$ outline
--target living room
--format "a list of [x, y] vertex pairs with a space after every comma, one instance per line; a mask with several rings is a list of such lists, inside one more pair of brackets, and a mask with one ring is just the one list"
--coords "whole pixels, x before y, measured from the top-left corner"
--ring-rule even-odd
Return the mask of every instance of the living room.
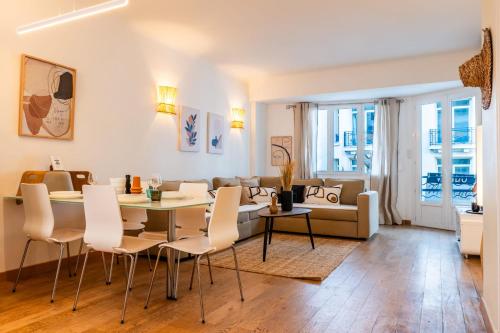
[[500, 131], [498, 71], [500, 4], [497, 0], [470, 1], [350, 2], [330, 1], [216, 2], [141, 0], [22, 0], [5, 2], [0, 17], [0, 34], [4, 46], [0, 58], [4, 82], [0, 95], [2, 114], [0, 148], [4, 155], [0, 177], [0, 331], [117, 331], [410, 332], [498, 332], [500, 325], [500, 231], [498, 220]]

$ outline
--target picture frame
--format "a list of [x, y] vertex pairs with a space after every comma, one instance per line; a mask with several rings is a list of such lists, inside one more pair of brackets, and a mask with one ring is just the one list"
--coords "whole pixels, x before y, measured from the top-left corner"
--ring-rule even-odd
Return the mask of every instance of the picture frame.
[[180, 107], [179, 120], [179, 134], [178, 138], [179, 144], [179, 150], [187, 152], [199, 152], [201, 149], [201, 141], [202, 122], [201, 111], [197, 109], [191, 107], [185, 106]]
[[207, 149], [208, 153], [213, 154], [224, 154], [225, 136], [225, 129], [226, 125], [224, 116], [219, 114], [209, 112], [207, 116], [207, 131], [208, 135], [207, 138]]
[[288, 162], [288, 158], [293, 161], [293, 140], [292, 136], [271, 136], [271, 166], [281, 166]]
[[19, 101], [18, 134], [20, 136], [65, 140], [73, 140], [74, 134], [75, 91], [76, 85], [76, 69], [39, 58], [23, 54], [21, 58], [21, 67]]

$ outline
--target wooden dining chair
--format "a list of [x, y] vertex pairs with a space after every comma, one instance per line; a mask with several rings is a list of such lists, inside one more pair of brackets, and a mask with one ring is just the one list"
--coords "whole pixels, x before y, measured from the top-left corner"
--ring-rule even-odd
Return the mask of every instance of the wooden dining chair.
[[22, 194], [21, 188], [21, 184], [33, 184], [42, 183], [45, 175], [47, 171], [41, 171], [30, 170], [23, 172], [20, 183], [18, 187], [17, 196], [21, 196]]
[[[196, 267], [200, 301], [201, 315], [202, 323], [205, 323], [205, 319], [203, 295], [200, 274], [200, 259], [204, 256], [231, 248], [233, 252], [235, 267], [242, 302], [244, 299], [236, 251], [234, 244], [239, 237], [237, 225], [237, 221], [241, 192], [241, 186], [236, 187], [226, 187], [220, 188], [217, 192], [208, 229], [207, 235], [183, 239], [159, 245], [159, 252], [153, 272], [145, 305], [146, 309], [148, 306], [156, 272], [158, 266], [160, 255], [163, 250], [168, 248], [173, 249], [177, 256], [179, 263], [176, 270], [177, 282], [179, 274], [180, 258], [181, 252], [189, 253], [195, 256]], [[173, 287], [177, 288], [178, 281]]]

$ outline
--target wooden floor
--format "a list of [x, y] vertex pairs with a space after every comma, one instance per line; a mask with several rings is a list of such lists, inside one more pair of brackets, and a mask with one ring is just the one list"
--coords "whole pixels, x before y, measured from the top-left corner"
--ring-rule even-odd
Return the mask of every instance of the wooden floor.
[[76, 285], [76, 278], [69, 279], [66, 274], [62, 275], [55, 304], [49, 303], [52, 274], [22, 280], [15, 295], [10, 292], [11, 282], [0, 282], [0, 332], [37, 332], [286, 332], [486, 332], [480, 310], [481, 272], [478, 258], [463, 260], [459, 253], [453, 233], [433, 230], [407, 227], [382, 227], [377, 237], [359, 246], [322, 284], [243, 272], [242, 278], [246, 301], [240, 302], [236, 278], [233, 270], [214, 268], [215, 285], [210, 285], [205, 267], [203, 280], [207, 318], [207, 324], [200, 323], [198, 291], [188, 291], [191, 262], [182, 262], [178, 301], [164, 300], [164, 269], [162, 269], [148, 310], [143, 309], [149, 274], [146, 260], [142, 259], [137, 268], [136, 283], [130, 297], [125, 325], [119, 323], [124, 288], [123, 264], [116, 269], [112, 286], [104, 286], [102, 264], [97, 260], [92, 261], [82, 289], [78, 312], [71, 311]]

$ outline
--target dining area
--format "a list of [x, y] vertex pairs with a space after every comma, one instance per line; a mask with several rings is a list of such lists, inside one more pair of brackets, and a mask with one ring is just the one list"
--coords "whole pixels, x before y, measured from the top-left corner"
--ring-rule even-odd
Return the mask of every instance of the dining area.
[[[138, 177], [110, 178], [108, 182], [98, 182], [91, 172], [49, 171], [28, 171], [23, 174], [16, 195], [4, 196], [4, 212], [23, 210], [22, 232], [26, 236], [24, 246], [17, 245], [22, 254], [18, 269], [9, 271], [12, 282], [10, 302], [15, 305], [16, 299], [32, 293], [29, 279], [36, 279], [38, 275], [50, 276], [51, 284], [39, 284], [36, 292], [46, 294], [47, 306], [54, 311], [64, 311], [58, 303], [64, 303], [64, 310], [77, 317], [82, 307], [87, 312], [96, 296], [96, 285], [100, 294], [107, 293], [106, 289], [113, 289], [112, 296], [122, 298], [120, 311], [105, 309], [109, 319], [124, 324], [128, 307], [140, 307], [147, 318], [148, 308], [161, 306], [157, 301], [179, 304], [192, 289], [198, 290], [199, 316], [201, 323], [205, 323], [205, 283], [215, 284], [209, 255], [226, 250], [232, 252], [238, 291], [234, 290], [235, 299], [244, 300], [235, 244], [238, 237], [237, 221], [241, 190], [239, 186], [222, 188], [210, 194], [206, 183], [193, 181], [180, 183], [177, 191], [164, 191], [165, 184], [157, 174], [141, 184]], [[38, 257], [49, 248], [57, 253], [57, 260], [32, 266], [27, 265], [31, 257]], [[152, 213], [162, 217], [162, 222], [153, 228], [148, 228], [148, 218]], [[83, 217], [84, 223], [71, 223], [72, 219], [76, 221]], [[67, 265], [68, 273], [63, 273], [63, 263]], [[141, 303], [134, 294], [139, 294], [143, 297]], [[180, 283], [190, 288], [179, 287]], [[205, 265], [208, 271], [205, 276]]]

